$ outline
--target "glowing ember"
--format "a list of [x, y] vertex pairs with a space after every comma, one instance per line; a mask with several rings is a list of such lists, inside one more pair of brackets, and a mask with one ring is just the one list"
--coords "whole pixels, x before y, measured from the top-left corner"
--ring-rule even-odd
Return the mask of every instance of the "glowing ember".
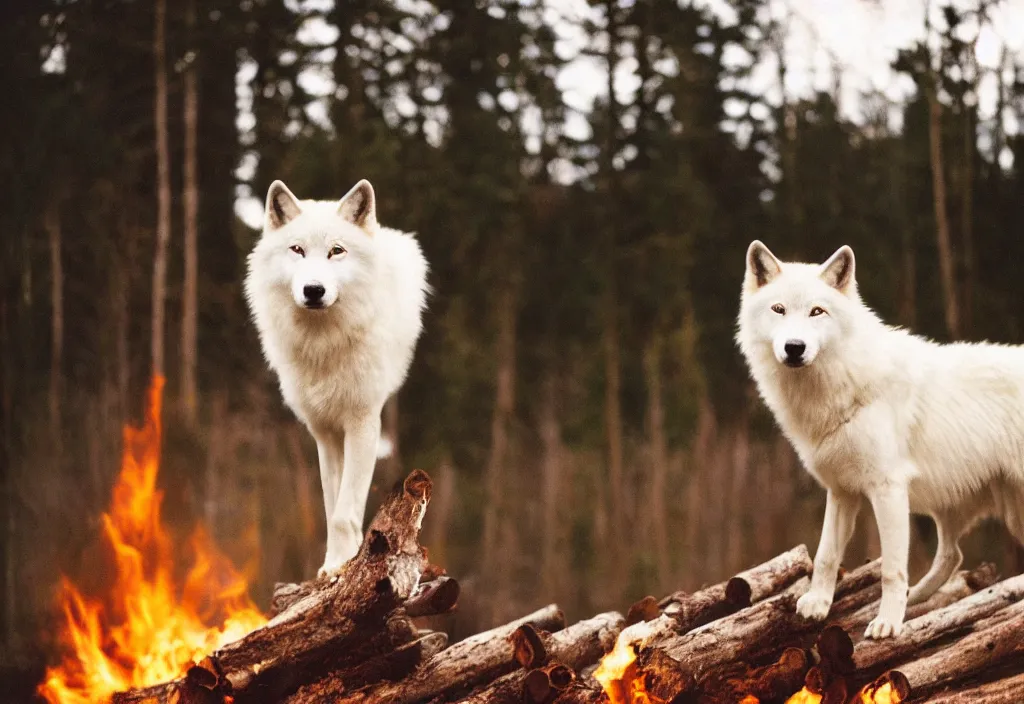
[[740, 700], [739, 704], [760, 704], [760, 700], [756, 697], [752, 695], [747, 695], [741, 700]]
[[806, 688], [803, 688], [787, 700], [787, 704], [820, 704], [823, 695], [814, 693]]
[[863, 704], [900, 704], [903, 700], [900, 694], [896, 689], [891, 682], [886, 682], [875, 688], [869, 685], [860, 694], [860, 698]]
[[248, 597], [248, 585], [226, 557], [219, 553], [202, 528], [196, 528], [190, 543], [195, 562], [180, 587], [174, 580], [173, 541], [159, 519], [162, 494], [156, 487], [161, 440], [161, 402], [164, 379], [156, 377], [151, 387], [145, 425], [140, 428], [125, 427], [121, 473], [114, 488], [109, 512], [102, 516], [103, 533], [116, 558], [116, 575], [110, 593], [100, 599], [86, 598], [66, 576], [61, 582], [60, 605], [63, 616], [62, 636], [69, 650], [59, 666], [48, 669], [38, 693], [52, 704], [83, 704], [109, 700], [114, 692], [156, 684], [180, 677], [188, 666], [209, 652], [240, 637], [267, 621]]

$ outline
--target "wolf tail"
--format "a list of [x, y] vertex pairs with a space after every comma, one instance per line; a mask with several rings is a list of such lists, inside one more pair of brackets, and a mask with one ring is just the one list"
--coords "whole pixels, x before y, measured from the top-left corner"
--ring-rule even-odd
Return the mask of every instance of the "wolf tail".
[[388, 436], [382, 434], [378, 440], [377, 449], [377, 459], [386, 459], [392, 455], [394, 448], [393, 442], [391, 440]]

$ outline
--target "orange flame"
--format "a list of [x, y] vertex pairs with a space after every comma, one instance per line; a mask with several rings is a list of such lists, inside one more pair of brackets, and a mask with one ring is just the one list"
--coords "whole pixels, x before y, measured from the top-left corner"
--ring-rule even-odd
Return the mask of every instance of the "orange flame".
[[605, 655], [593, 675], [601, 685], [608, 699], [611, 704], [664, 704], [662, 699], [655, 696], [647, 691], [643, 677], [636, 676], [636, 650], [633, 644], [624, 638], [620, 638], [611, 652]]
[[60, 666], [49, 668], [38, 692], [50, 704], [83, 704], [109, 700], [114, 692], [153, 685], [180, 677], [191, 663], [267, 622], [249, 597], [247, 581], [216, 548], [201, 526], [195, 530], [190, 542], [194, 563], [180, 588], [174, 580], [173, 541], [160, 520], [161, 491], [156, 488], [161, 442], [161, 414], [163, 378], [155, 377], [151, 386], [145, 423], [141, 428], [125, 427], [122, 467], [113, 493], [109, 512], [102, 515], [103, 536], [115, 555], [116, 577], [107, 597], [93, 600], [83, 595], [70, 579], [62, 577], [59, 601], [63, 616], [62, 639], [69, 648]]
[[866, 686], [860, 693], [860, 697], [863, 704], [900, 704], [903, 700], [900, 694], [891, 682], [885, 682], [876, 688], [871, 685]]
[[[891, 683], [887, 682], [876, 688], [868, 684], [858, 695], [858, 701], [862, 704], [901, 704], [903, 700], [898, 692]], [[786, 704], [820, 704], [823, 698], [821, 694], [814, 693], [805, 687], [788, 699]]]

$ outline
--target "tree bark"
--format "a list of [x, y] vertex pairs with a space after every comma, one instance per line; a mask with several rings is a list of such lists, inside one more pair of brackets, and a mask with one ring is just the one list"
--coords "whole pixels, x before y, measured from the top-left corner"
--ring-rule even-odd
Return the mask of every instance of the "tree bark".
[[153, 49], [155, 65], [155, 88], [154, 111], [158, 206], [152, 284], [152, 318], [151, 349], [152, 373], [163, 377], [165, 372], [165, 336], [167, 263], [171, 226], [171, 188], [169, 158], [167, 69], [166, 64], [166, 0], [155, 0], [155, 15]]
[[50, 435], [54, 450], [59, 458], [62, 454], [63, 437], [61, 415], [61, 405], [63, 390], [64, 305], [62, 254], [62, 236], [59, 199], [54, 198], [48, 205], [44, 214], [44, 226], [48, 236], [51, 276], [51, 344], [49, 394]]
[[197, 164], [198, 158], [198, 94], [196, 24], [196, 0], [188, 0], [186, 7], [186, 26], [189, 42], [193, 48], [186, 54], [187, 65], [184, 72], [184, 159], [183, 182], [184, 256], [184, 278], [182, 307], [181, 352], [181, 398], [186, 422], [195, 425], [197, 408], [197, 335], [198, 257], [197, 253], [199, 192]]

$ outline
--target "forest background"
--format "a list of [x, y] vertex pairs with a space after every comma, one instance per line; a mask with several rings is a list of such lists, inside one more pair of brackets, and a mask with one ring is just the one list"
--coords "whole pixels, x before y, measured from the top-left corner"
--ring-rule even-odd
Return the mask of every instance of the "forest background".
[[[5, 0], [0, 6], [1, 135], [0, 376], [0, 558], [0, 662], [40, 662], [54, 648], [54, 592], [62, 572], [88, 586], [104, 583], [98, 528], [119, 466], [123, 423], [139, 419], [152, 370], [168, 377], [163, 458], [164, 517], [178, 536], [200, 521], [250, 580], [253, 596], [266, 607], [273, 582], [310, 578], [322, 560], [324, 528], [314, 445], [282, 403], [246, 311], [241, 285], [268, 183], [280, 177], [301, 197], [340, 198], [360, 177], [372, 180], [383, 223], [419, 234], [435, 287], [410, 379], [384, 415], [398, 452], [378, 467], [371, 503], [406, 470], [423, 467], [437, 482], [423, 537], [433, 559], [462, 581], [464, 597], [451, 627], [461, 636], [556, 600], [573, 619], [641, 597], [712, 582], [800, 542], [816, 546], [825, 495], [803, 472], [754, 391], [732, 340], [746, 246], [759, 237], [783, 257], [822, 260], [843, 243], [855, 247], [862, 296], [887, 320], [940, 339], [1024, 340], [1024, 29], [1022, 0], [915, 3], [905, 41], [884, 56], [884, 76], [861, 81], [878, 46], [864, 46], [865, 63], [837, 54], [816, 31], [809, 4], [772, 0], [319, 0]], [[999, 526], [983, 526], [966, 543], [968, 564], [994, 559], [1006, 573], [1024, 568], [1022, 555]], [[921, 574], [935, 543], [930, 521], [915, 521], [912, 576]], [[865, 511], [847, 564], [879, 553], [872, 516]], [[845, 0], [828, 3], [835, 23], [902, 4]], [[795, 42], [811, 47], [812, 62], [793, 66]]]

